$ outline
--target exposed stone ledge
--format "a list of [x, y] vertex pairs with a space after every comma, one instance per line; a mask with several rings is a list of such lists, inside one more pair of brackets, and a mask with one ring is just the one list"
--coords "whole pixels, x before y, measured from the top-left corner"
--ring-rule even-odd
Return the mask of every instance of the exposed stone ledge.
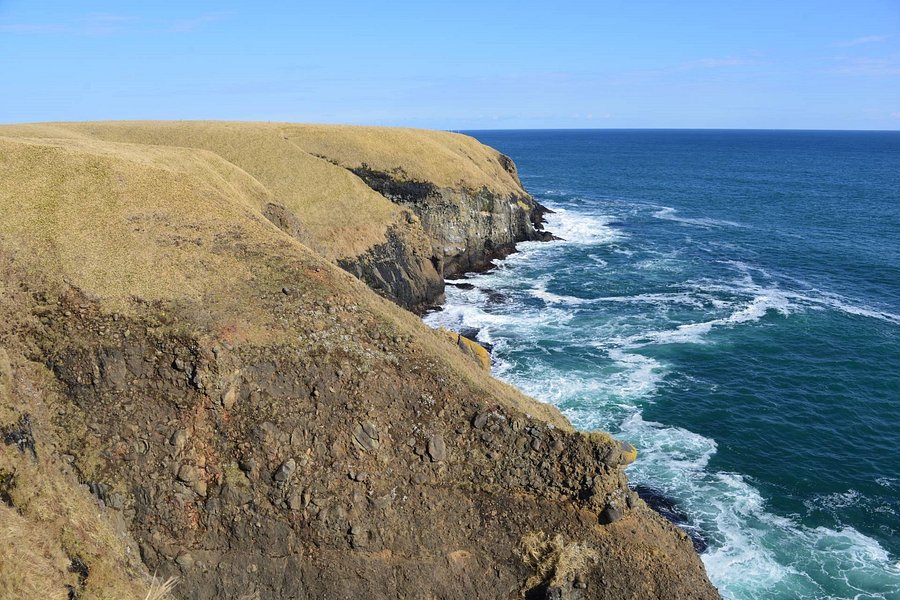
[[[440, 187], [430, 182], [408, 179], [401, 167], [390, 173], [375, 170], [365, 164], [351, 170], [373, 189], [392, 201], [409, 208], [416, 213], [433, 244], [434, 254], [439, 260], [438, 271], [446, 278], [456, 278], [469, 271], [480, 271], [490, 268], [493, 260], [512, 254], [518, 242], [554, 239], [550, 233], [543, 231], [543, 216], [549, 211], [522, 190], [521, 194], [502, 195], [485, 187], [475, 190], [462, 185], [455, 187]], [[510, 159], [501, 154], [508, 164], [512, 164]]]

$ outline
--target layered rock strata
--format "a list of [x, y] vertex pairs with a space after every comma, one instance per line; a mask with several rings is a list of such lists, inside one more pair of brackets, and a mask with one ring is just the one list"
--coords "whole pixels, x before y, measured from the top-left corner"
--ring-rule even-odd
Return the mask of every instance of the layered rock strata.
[[[457, 278], [470, 271], [482, 271], [490, 267], [495, 259], [503, 258], [513, 252], [517, 243], [525, 241], [546, 241], [554, 237], [548, 232], [543, 231], [543, 215], [548, 211], [523, 190], [504, 195], [485, 187], [475, 190], [461, 185], [454, 187], [439, 187], [426, 181], [411, 181], [399, 166], [393, 173], [378, 172], [364, 164], [351, 170], [373, 189], [395, 203], [410, 208], [419, 218], [433, 245], [433, 254], [441, 260], [435, 267], [447, 279]], [[512, 160], [498, 154], [498, 162], [508, 166], [510, 174], [521, 188]]]

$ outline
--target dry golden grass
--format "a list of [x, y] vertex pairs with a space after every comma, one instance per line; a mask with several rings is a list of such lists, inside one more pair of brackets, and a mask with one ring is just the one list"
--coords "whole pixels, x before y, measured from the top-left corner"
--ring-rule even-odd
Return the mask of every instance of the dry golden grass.
[[207, 299], [211, 293], [224, 303], [245, 288], [252, 275], [247, 264], [220, 248], [239, 241], [278, 241], [285, 237], [252, 206], [253, 197], [263, 193], [254, 181], [209, 151], [116, 144], [86, 140], [56, 140], [40, 142], [0, 138], [0, 234], [6, 251], [13, 251], [45, 276], [65, 281], [104, 301], [113, 309], [125, 310], [130, 300]]
[[116, 122], [58, 123], [0, 126], [0, 135], [19, 138], [99, 140], [137, 144], [200, 149], [212, 152], [242, 171], [260, 185], [253, 197], [261, 210], [267, 202], [281, 204], [297, 215], [303, 225], [301, 241], [329, 259], [357, 256], [373, 245], [383, 242], [386, 229], [402, 218], [401, 209], [370, 189], [359, 178], [331, 162], [350, 168], [368, 164], [374, 169], [393, 172], [400, 168], [407, 178], [429, 181], [441, 187], [485, 188], [504, 196], [525, 193], [516, 177], [506, 171], [498, 160], [498, 152], [465, 135], [429, 130], [355, 126], [228, 122], [179, 121], [175, 122]]
[[352, 173], [305, 152], [284, 139], [275, 128], [249, 127], [244, 124], [196, 124], [190, 127], [164, 123], [152, 127], [123, 124], [106, 127], [94, 124], [0, 127], [0, 136], [33, 143], [65, 145], [142, 162], [142, 157], [166, 155], [173, 161], [165, 166], [198, 176], [209, 174], [219, 190], [240, 198], [254, 209], [261, 211], [270, 203], [281, 205], [297, 216], [302, 226], [298, 239], [331, 260], [359, 255], [375, 244], [384, 242], [386, 229], [402, 219], [401, 209], [371, 189]]
[[170, 578], [164, 581], [158, 579], [154, 577], [149, 589], [144, 599], [145, 600], [166, 600], [170, 598], [172, 593], [176, 587], [178, 582], [178, 578]]
[[577, 573], [582, 572], [598, 559], [598, 553], [585, 544], [574, 542], [568, 544], [561, 535], [551, 537], [542, 532], [534, 532], [525, 536], [521, 542], [521, 558], [528, 568], [532, 571], [532, 575], [526, 580], [526, 590], [544, 583], [553, 586], [564, 586], [572, 580]]
[[462, 186], [472, 189], [487, 188], [499, 194], [524, 194], [521, 184], [498, 161], [499, 152], [466, 135], [432, 130], [406, 128], [281, 123], [202, 121], [125, 121], [121, 122], [54, 123], [7, 127], [17, 135], [38, 135], [42, 137], [86, 136], [105, 140], [202, 148], [215, 152], [254, 175], [268, 171], [287, 178], [290, 183], [304, 186], [304, 165], [295, 166], [299, 172], [297, 178], [277, 164], [280, 154], [288, 164], [297, 156], [286, 149], [289, 144], [313, 156], [323, 156], [346, 167], [356, 167], [365, 162], [377, 170], [390, 171], [400, 168], [412, 179], [429, 181], [439, 186]]
[[66, 585], [72, 582], [72, 578], [67, 575], [69, 560], [49, 530], [37, 526], [18, 514], [15, 509], [0, 503], [0, 598], [15, 598], [57, 600], [66, 600], [68, 595]]
[[399, 167], [412, 179], [428, 181], [442, 187], [460, 186], [476, 190], [485, 187], [500, 195], [525, 194], [517, 179], [504, 169], [498, 160], [498, 152], [469, 136], [447, 132], [417, 129], [328, 125], [294, 125], [286, 124], [281, 126], [287, 138], [309, 152], [327, 157], [349, 167], [357, 167], [365, 163], [377, 170], [390, 172]]
[[400, 219], [401, 209], [371, 189], [352, 173], [308, 153], [286, 138], [281, 127], [274, 124], [221, 122], [112, 122], [98, 123], [59, 124], [51, 129], [55, 133], [64, 130], [102, 140], [204, 149], [213, 152], [242, 170], [261, 184], [269, 194], [266, 200], [283, 205], [296, 215], [308, 231], [303, 242], [330, 259], [356, 256], [375, 244], [383, 242], [386, 228]]

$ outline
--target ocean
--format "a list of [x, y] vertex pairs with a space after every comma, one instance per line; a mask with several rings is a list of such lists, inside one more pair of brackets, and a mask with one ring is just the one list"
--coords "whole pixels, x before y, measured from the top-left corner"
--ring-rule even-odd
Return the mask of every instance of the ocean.
[[627, 469], [630, 481], [690, 531], [713, 582], [726, 598], [900, 599], [900, 132], [594, 130], [586, 131], [478, 131], [469, 134], [514, 158], [525, 187], [552, 211], [546, 227], [564, 241], [524, 243], [491, 271], [448, 283], [446, 306], [426, 316], [429, 325], [453, 328], [491, 346], [495, 375], [538, 399], [558, 406], [579, 429], [605, 429], [639, 448], [639, 459]]

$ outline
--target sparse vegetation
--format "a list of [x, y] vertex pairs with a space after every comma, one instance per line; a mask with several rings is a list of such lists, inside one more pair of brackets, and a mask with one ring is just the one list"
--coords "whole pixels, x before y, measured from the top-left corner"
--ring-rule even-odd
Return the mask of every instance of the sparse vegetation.
[[163, 580], [153, 577], [150, 587], [144, 599], [145, 600], [169, 600], [177, 585], [178, 579], [174, 577]]
[[525, 582], [525, 589], [530, 590], [540, 586], [549, 587], [563, 587], [569, 584], [577, 574], [585, 572], [598, 558], [598, 552], [586, 544], [566, 541], [561, 535], [549, 536], [542, 531], [528, 533], [523, 537], [521, 545], [521, 554], [523, 562], [532, 570], [532, 574]]

